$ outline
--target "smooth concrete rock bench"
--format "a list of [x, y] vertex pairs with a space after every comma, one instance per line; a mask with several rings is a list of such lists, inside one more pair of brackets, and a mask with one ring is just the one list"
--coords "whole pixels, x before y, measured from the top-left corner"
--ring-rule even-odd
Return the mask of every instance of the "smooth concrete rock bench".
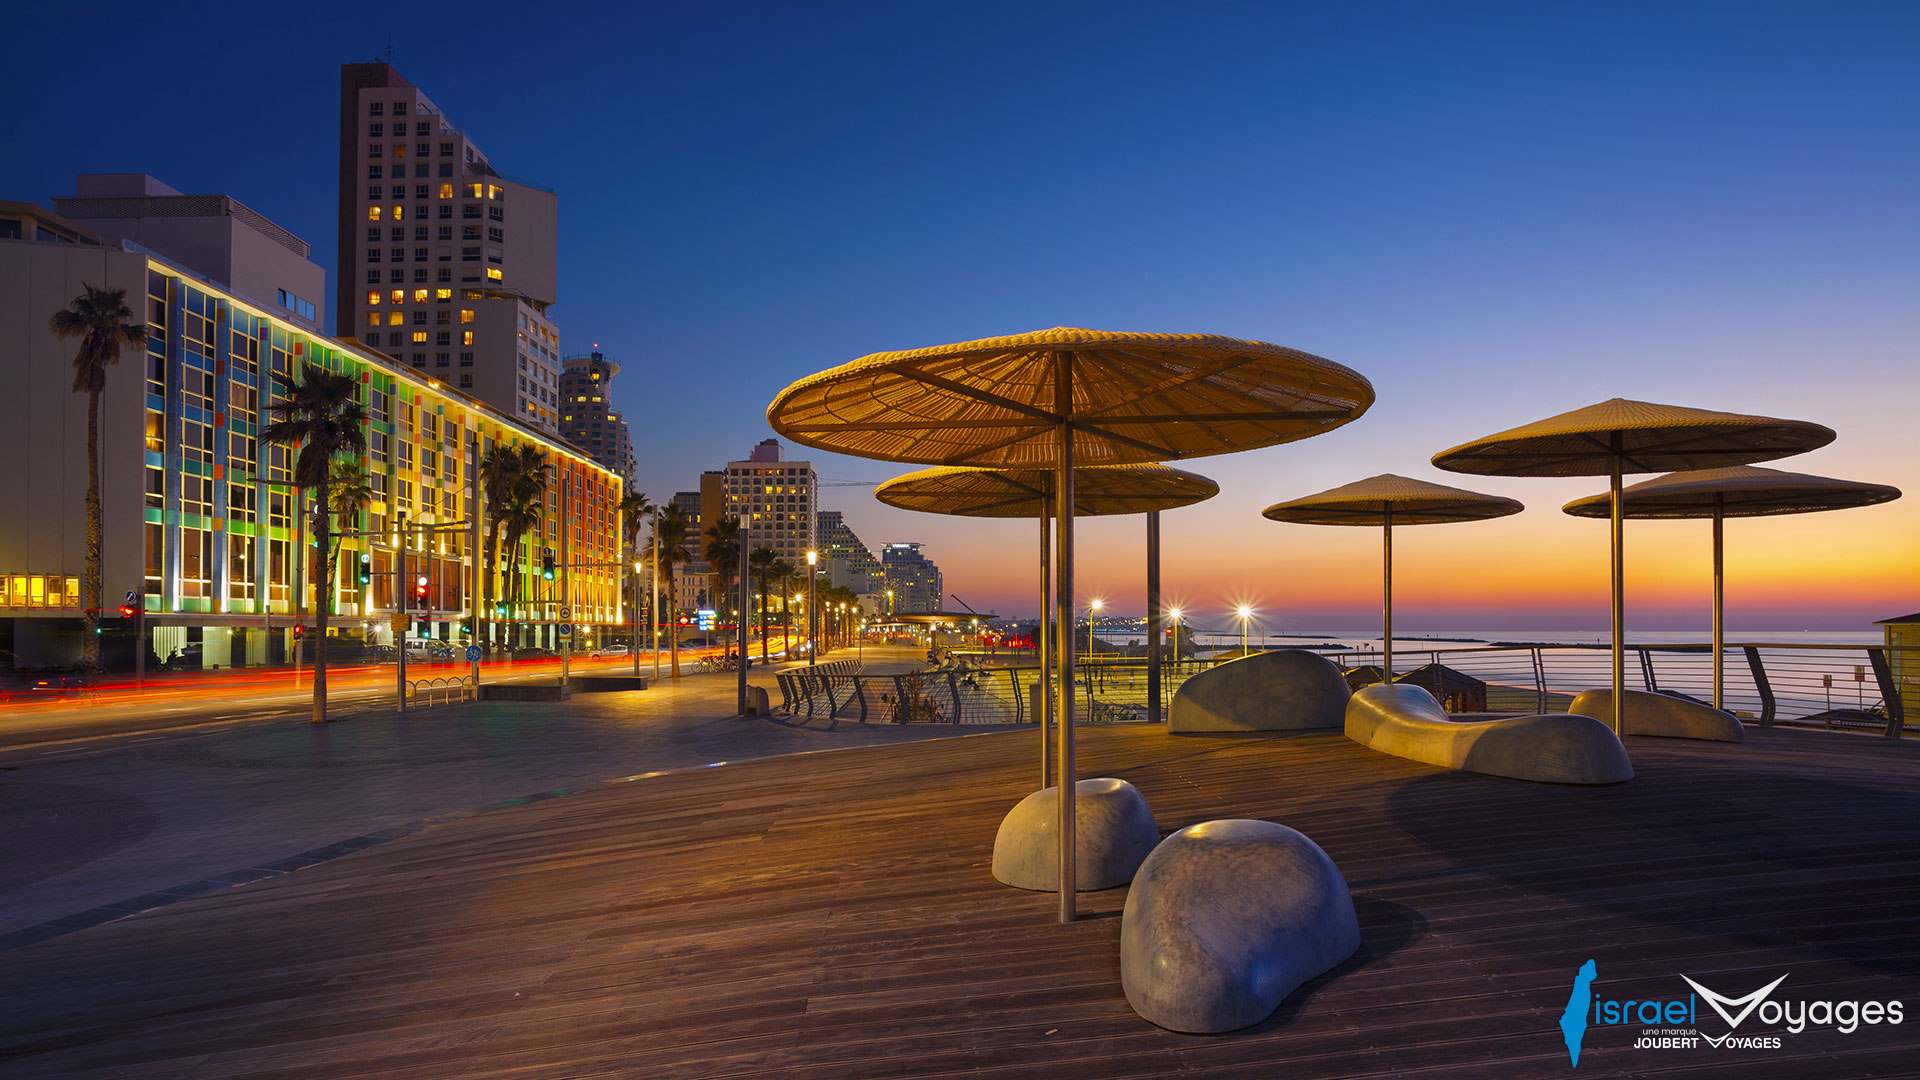
[[1340, 669], [1322, 656], [1302, 650], [1281, 650], [1259, 653], [1210, 668], [1185, 680], [1174, 696], [1168, 714], [1168, 731], [1176, 733], [1293, 730], [1340, 728], [1351, 691]]
[[1374, 685], [1355, 692], [1346, 709], [1345, 732], [1350, 739], [1376, 751], [1443, 767], [1539, 782], [1592, 785], [1618, 783], [1631, 779], [1634, 773], [1624, 747], [1606, 724], [1585, 715], [1549, 714], [1474, 721], [1453, 721], [1430, 692], [1420, 687], [1404, 684]]
[[1350, 891], [1340, 871], [1322, 849], [1299, 831], [1264, 820], [1217, 820], [1185, 828], [1160, 843], [1139, 869], [1126, 901], [1121, 930], [1121, 979], [1127, 999], [1137, 1013], [1154, 1024], [1179, 1032], [1210, 1033], [1237, 1030], [1263, 1021], [1295, 989], [1345, 960], [1358, 949], [1361, 939]]
[[[1131, 784], [1115, 778], [1082, 779], [1076, 783], [1075, 858], [1077, 891], [1104, 890], [1126, 884], [1160, 840], [1157, 824], [1143, 795]], [[995, 839], [992, 863], [993, 877], [1005, 884], [1034, 891], [1057, 892], [1059, 883], [1058, 786], [1041, 789], [1027, 796], [1003, 819]]]
[[[1744, 740], [1744, 729], [1737, 717], [1704, 704], [1667, 695], [1628, 690], [1625, 694], [1623, 734], [1716, 741], [1740, 742]], [[1592, 689], [1580, 693], [1570, 705], [1568, 712], [1593, 717], [1610, 726], [1613, 714], [1612, 690]]]

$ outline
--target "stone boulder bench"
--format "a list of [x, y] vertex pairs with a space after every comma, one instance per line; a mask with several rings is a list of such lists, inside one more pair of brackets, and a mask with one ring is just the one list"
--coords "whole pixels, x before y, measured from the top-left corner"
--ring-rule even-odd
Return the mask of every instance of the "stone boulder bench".
[[1351, 691], [1341, 670], [1322, 656], [1302, 650], [1279, 650], [1259, 653], [1220, 664], [1186, 679], [1175, 693], [1168, 714], [1168, 732], [1180, 733], [1339, 729]]
[[[1744, 728], [1736, 716], [1702, 703], [1668, 695], [1629, 690], [1624, 693], [1623, 734], [1713, 741], [1744, 742]], [[1612, 690], [1608, 689], [1591, 689], [1576, 695], [1568, 711], [1608, 722], [1613, 714]]]
[[1403, 683], [1369, 686], [1354, 693], [1346, 708], [1345, 733], [1353, 741], [1382, 753], [1448, 768], [1538, 782], [1589, 785], [1621, 783], [1634, 776], [1626, 750], [1607, 725], [1587, 715], [1549, 714], [1474, 721], [1454, 721], [1427, 689]]

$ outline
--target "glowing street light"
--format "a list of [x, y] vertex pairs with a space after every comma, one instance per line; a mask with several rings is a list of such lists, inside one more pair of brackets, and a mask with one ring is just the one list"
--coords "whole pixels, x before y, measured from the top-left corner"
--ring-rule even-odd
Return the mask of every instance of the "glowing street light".
[[1094, 643], [1094, 620], [1102, 609], [1104, 605], [1104, 600], [1097, 598], [1089, 600], [1088, 640], [1089, 644], [1089, 658], [1095, 653]]
[[1237, 613], [1242, 625], [1242, 657], [1248, 655], [1248, 624], [1253, 614], [1253, 610], [1250, 606], [1243, 604], [1237, 608]]
[[815, 598], [815, 580], [817, 576], [818, 551], [810, 549], [805, 554], [807, 566], [809, 566], [807, 611], [808, 617], [808, 652], [810, 665], [817, 664], [818, 649], [816, 628], [817, 622]]

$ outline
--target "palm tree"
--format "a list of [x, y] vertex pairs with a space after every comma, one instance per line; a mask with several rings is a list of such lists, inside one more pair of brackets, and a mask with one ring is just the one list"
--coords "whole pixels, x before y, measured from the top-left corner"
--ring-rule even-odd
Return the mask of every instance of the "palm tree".
[[[638, 538], [642, 524], [654, 507], [645, 494], [635, 490], [624, 491], [617, 507], [620, 514], [626, 560], [637, 563], [639, 556]], [[632, 615], [633, 637], [631, 651], [637, 666], [640, 643], [640, 614], [641, 604], [638, 581], [623, 572], [623, 576], [633, 583]]]
[[[509, 446], [496, 444], [481, 463], [481, 474], [488, 524], [488, 534], [485, 545], [484, 591], [483, 606], [489, 613], [493, 610], [501, 535], [506, 531], [509, 550], [515, 548], [521, 535], [537, 522], [546, 484], [545, 458], [535, 444], [519, 443]], [[517, 600], [519, 578], [514, 576], [514, 595]]]
[[373, 500], [374, 495], [364, 463], [356, 458], [338, 458], [331, 462], [329, 480], [330, 504], [338, 533], [334, 536], [331, 550], [328, 554], [328, 574], [330, 578], [337, 573], [338, 559], [343, 534], [353, 531], [360, 512]]
[[768, 594], [772, 585], [774, 568], [780, 561], [777, 551], [763, 545], [754, 548], [749, 555], [749, 569], [756, 583], [759, 596], [759, 620], [762, 660], [764, 664], [768, 658], [767, 624], [768, 620]]
[[[260, 436], [266, 443], [300, 447], [294, 470], [294, 483], [302, 490], [317, 489], [316, 505], [331, 508], [332, 462], [338, 456], [362, 456], [366, 450], [365, 428], [369, 417], [360, 399], [360, 382], [351, 375], [333, 373], [316, 364], [307, 363], [300, 382], [277, 372], [271, 376], [284, 394], [267, 406], [274, 420], [261, 429]], [[316, 608], [313, 723], [326, 723], [326, 668], [327, 618], [334, 599], [332, 560], [325, 558]], [[320, 512], [314, 516], [316, 543], [324, 553], [331, 549], [331, 514]]]
[[789, 601], [798, 573], [798, 566], [783, 558], [779, 558], [769, 567], [768, 575], [781, 589], [781, 606], [784, 649], [791, 649], [791, 614]]
[[[707, 529], [704, 550], [705, 557], [713, 571], [715, 582], [715, 607], [724, 611], [727, 604], [726, 598], [737, 575], [741, 541], [741, 531], [738, 517], [722, 517]], [[731, 654], [732, 642], [730, 638], [725, 647], [727, 654]], [[746, 605], [742, 603], [735, 608], [744, 614]]]
[[72, 362], [75, 372], [72, 391], [88, 395], [86, 530], [83, 612], [83, 670], [96, 671], [100, 665], [99, 619], [102, 606], [102, 556], [103, 528], [100, 498], [99, 433], [100, 400], [106, 384], [106, 368], [119, 361], [121, 346], [145, 349], [148, 334], [126, 303], [126, 289], [98, 289], [83, 282], [83, 291], [66, 308], [53, 313], [48, 320], [51, 331], [59, 338], [83, 338]]
[[669, 503], [654, 521], [654, 535], [649, 547], [656, 573], [663, 573], [667, 579], [672, 677], [677, 679], [680, 675], [678, 661], [678, 645], [679, 641], [677, 591], [674, 587], [674, 567], [690, 560], [690, 553], [687, 545], [689, 525], [679, 504]]

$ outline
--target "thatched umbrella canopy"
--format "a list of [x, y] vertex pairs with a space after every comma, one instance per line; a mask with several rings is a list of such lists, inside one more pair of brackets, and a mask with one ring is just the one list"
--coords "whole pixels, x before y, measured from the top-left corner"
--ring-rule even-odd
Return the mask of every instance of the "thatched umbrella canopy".
[[[868, 356], [795, 382], [777, 395], [767, 413], [773, 430], [806, 446], [858, 456], [918, 464], [1053, 468], [1058, 559], [1057, 590], [1061, 610], [1073, 609], [1073, 475], [1076, 467], [1187, 459], [1275, 445], [1321, 434], [1360, 417], [1375, 399], [1372, 384], [1353, 370], [1315, 355], [1269, 343], [1198, 334], [1173, 335], [1058, 328], [1037, 332]], [[1074, 918], [1074, 798], [1060, 798], [1060, 918]], [[1071, 651], [1061, 657], [1060, 792], [1074, 791]]]
[[1833, 430], [1810, 422], [1714, 411], [1617, 398], [1481, 438], [1435, 455], [1432, 464], [1445, 470], [1483, 475], [1560, 476], [1608, 475], [1610, 479], [1613, 724], [1616, 735], [1621, 734], [1624, 708], [1624, 672], [1623, 531], [1619, 500], [1622, 473], [1723, 467], [1776, 459], [1822, 447], [1836, 438]]
[[[1041, 606], [1038, 653], [1044, 659], [1049, 653], [1052, 613], [1050, 594], [1049, 516], [1056, 473], [1050, 469], [996, 469], [938, 466], [895, 477], [876, 488], [875, 498], [888, 505], [913, 511], [971, 517], [1037, 518], [1040, 524]], [[1160, 511], [1198, 503], [1218, 493], [1218, 485], [1206, 477], [1156, 464], [1087, 467], [1075, 470], [1073, 486], [1075, 516], [1108, 516], [1144, 513], [1156, 517]], [[1042, 788], [1048, 785], [1051, 772], [1049, 745], [1052, 717], [1052, 687], [1043, 673], [1040, 716]], [[1159, 649], [1149, 647], [1149, 720], [1158, 719]], [[1147, 574], [1150, 594], [1158, 594], [1158, 543], [1149, 543]]]
[[1392, 531], [1394, 526], [1477, 521], [1517, 514], [1525, 507], [1518, 501], [1391, 474], [1383, 474], [1308, 496], [1275, 504], [1262, 511], [1264, 517], [1277, 521], [1317, 525], [1376, 526], [1383, 528], [1383, 681], [1392, 683]]
[[[1711, 519], [1713, 523], [1713, 707], [1723, 707], [1724, 518], [1774, 516], [1852, 508], [1889, 502], [1902, 496], [1896, 487], [1748, 466], [1731, 467], [1677, 472], [1625, 487], [1621, 492], [1622, 516], [1638, 519]], [[1569, 502], [1563, 509], [1570, 515], [1595, 518], [1611, 514], [1612, 498], [1607, 492]]]

